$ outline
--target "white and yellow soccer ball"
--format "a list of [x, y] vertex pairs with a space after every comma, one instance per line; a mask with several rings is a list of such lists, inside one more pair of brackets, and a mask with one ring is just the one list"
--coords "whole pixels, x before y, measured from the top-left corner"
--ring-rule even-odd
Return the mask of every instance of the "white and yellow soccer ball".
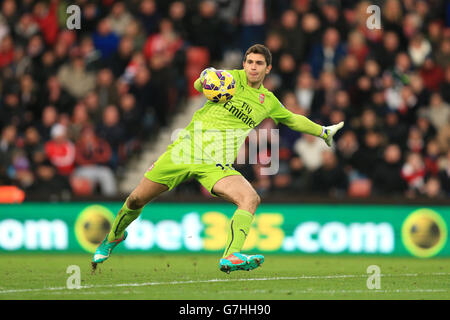
[[202, 86], [205, 97], [212, 102], [221, 103], [231, 100], [234, 95], [235, 91], [236, 84], [234, 79], [232, 75], [228, 72], [224, 70], [217, 70], [210, 68], [203, 70], [201, 76]]

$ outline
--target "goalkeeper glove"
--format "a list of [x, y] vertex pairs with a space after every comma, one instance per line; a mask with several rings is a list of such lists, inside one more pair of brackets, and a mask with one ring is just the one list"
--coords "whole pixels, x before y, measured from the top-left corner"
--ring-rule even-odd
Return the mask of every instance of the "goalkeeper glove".
[[344, 123], [343, 121], [339, 123], [334, 125], [324, 127], [326, 126], [323, 126], [322, 128], [322, 132], [320, 136], [321, 137], [322, 137], [329, 147], [331, 147], [333, 142], [333, 137], [337, 131], [341, 129], [344, 125]]
[[207, 68], [202, 71], [199, 78], [194, 82], [194, 87], [198, 92], [202, 92], [203, 90], [203, 86], [205, 79], [205, 77], [208, 71], [213, 71], [217, 69], [211, 67], [209, 68]]
[[208, 71], [215, 71], [216, 69], [212, 67], [210, 67], [205, 69], [201, 72], [200, 76], [200, 80], [203, 86], [205, 76], [206, 76]]

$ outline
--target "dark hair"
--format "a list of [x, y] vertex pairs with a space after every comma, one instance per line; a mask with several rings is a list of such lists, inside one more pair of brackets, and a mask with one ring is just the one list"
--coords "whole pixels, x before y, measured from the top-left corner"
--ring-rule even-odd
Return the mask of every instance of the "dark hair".
[[252, 45], [246, 52], [244, 58], [244, 62], [246, 61], [247, 57], [250, 53], [260, 54], [264, 56], [266, 63], [268, 66], [272, 64], [272, 55], [269, 49], [265, 46], [261, 44], [254, 44], [256, 45]]

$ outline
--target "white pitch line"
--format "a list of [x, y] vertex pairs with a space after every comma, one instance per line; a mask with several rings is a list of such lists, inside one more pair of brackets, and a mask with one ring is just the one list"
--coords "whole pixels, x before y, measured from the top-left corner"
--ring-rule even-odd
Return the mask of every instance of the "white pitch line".
[[[43, 291], [56, 291], [67, 290], [77, 292], [75, 291], [83, 289], [104, 288], [127, 287], [137, 287], [163, 285], [175, 285], [196, 284], [203, 283], [226, 282], [256, 281], [267, 281], [290, 280], [326, 279], [355, 278], [367, 277], [369, 275], [363, 274], [358, 274], [356, 275], [322, 275], [312, 276], [284, 277], [258, 278], [232, 279], [220, 279], [198, 280], [177, 281], [161, 282], [128, 283], [116, 284], [94, 285], [89, 285], [81, 286], [76, 289], [69, 289], [66, 287], [52, 287], [32, 289], [18, 289], [0, 290], [0, 294], [15, 293], [40, 292]], [[416, 273], [396, 274], [379, 274], [383, 277], [406, 277], [429, 276], [443, 276], [450, 275], [450, 273], [441, 273], [428, 273], [420, 274]]]
[[[249, 290], [251, 291], [246, 290], [245, 293], [251, 294], [252, 293], [260, 293], [264, 294], [271, 293], [285, 294], [289, 293], [304, 294], [319, 294], [352, 293], [425, 293], [444, 292], [448, 292], [450, 289], [438, 288], [434, 288], [432, 289], [397, 289], [389, 290], [379, 289], [353, 290], [308, 290], [309, 289], [303, 290]], [[235, 290], [233, 291], [219, 291], [219, 293], [230, 293], [245, 292], [241, 290]]]

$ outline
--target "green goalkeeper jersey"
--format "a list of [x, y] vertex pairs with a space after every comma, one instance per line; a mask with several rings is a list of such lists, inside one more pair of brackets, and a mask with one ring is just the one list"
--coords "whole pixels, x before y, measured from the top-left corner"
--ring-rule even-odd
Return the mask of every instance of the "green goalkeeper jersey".
[[236, 90], [232, 99], [227, 102], [217, 103], [208, 100], [201, 109], [195, 112], [191, 121], [186, 128], [182, 130], [178, 138], [171, 146], [178, 146], [178, 152], [182, 152], [184, 161], [193, 161], [193, 163], [215, 163], [230, 164], [234, 163], [238, 152], [251, 130], [255, 128], [266, 118], [272, 118], [276, 124], [280, 122], [295, 130], [318, 136], [322, 133], [322, 126], [314, 123], [303, 116], [292, 113], [284, 107], [274, 94], [261, 85], [259, 89], [252, 88], [247, 83], [247, 78], [244, 70], [226, 70], [233, 76], [236, 83]]

